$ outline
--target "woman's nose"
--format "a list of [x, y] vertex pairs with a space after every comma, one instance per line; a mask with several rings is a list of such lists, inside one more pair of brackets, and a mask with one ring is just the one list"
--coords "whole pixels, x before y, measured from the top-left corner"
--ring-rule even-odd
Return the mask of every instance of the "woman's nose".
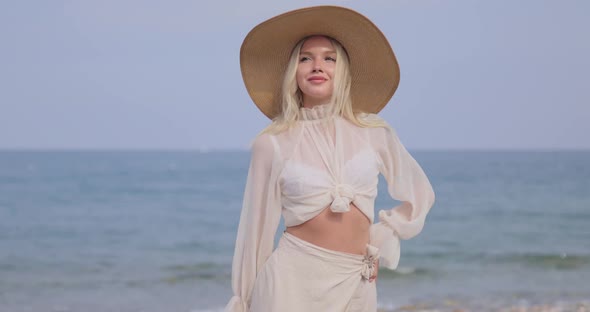
[[313, 68], [313, 72], [320, 72], [322, 71], [321, 62], [318, 61], [314, 61]]

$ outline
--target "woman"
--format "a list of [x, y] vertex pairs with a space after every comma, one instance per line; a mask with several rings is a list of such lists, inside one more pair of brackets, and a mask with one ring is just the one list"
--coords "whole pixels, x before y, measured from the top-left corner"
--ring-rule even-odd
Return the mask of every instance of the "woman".
[[[421, 168], [403, 146], [392, 128], [375, 114], [389, 102], [399, 82], [399, 69], [391, 47], [379, 29], [365, 17], [349, 9], [330, 6], [319, 6], [284, 13], [257, 26], [246, 36], [241, 49], [241, 70], [246, 87], [257, 108], [274, 121], [254, 141], [238, 231], [232, 269], [232, 286], [234, 293], [225, 311], [376, 311], [376, 294], [375, 281], [378, 265], [395, 270], [399, 259], [399, 239], [409, 239], [421, 231], [427, 214], [434, 202], [434, 193], [428, 179]], [[403, 203], [399, 206], [379, 212], [379, 221], [374, 224], [374, 207], [379, 173], [383, 174], [388, 184], [389, 195]], [[273, 252], [274, 237], [282, 214], [287, 226]]]

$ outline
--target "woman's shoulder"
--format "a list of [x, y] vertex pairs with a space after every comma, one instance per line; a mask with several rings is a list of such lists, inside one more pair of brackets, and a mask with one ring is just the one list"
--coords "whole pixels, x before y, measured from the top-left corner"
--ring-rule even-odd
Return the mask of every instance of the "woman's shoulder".
[[258, 151], [271, 153], [276, 150], [280, 150], [292, 144], [296, 136], [294, 131], [291, 131], [294, 129], [286, 129], [278, 132], [276, 131], [264, 131], [260, 133], [256, 136], [252, 142], [251, 146], [253, 151]]
[[274, 149], [274, 145], [273, 140], [275, 140], [275, 134], [270, 133], [266, 132], [264, 132], [257, 135], [252, 142], [251, 147], [252, 152], [259, 153], [272, 153]]
[[375, 113], [366, 113], [362, 112], [357, 114], [357, 118], [362, 121], [371, 123], [372, 122], [387, 122], [382, 117]]
[[394, 132], [395, 134], [395, 130], [390, 123], [386, 121], [383, 117], [375, 113], [358, 113], [357, 117], [361, 123], [365, 125], [369, 132], [378, 135], [385, 135], [389, 132]]

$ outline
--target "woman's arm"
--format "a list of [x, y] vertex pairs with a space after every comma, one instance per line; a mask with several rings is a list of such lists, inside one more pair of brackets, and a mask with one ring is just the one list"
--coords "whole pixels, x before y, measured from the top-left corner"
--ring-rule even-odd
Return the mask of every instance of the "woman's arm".
[[232, 269], [232, 288], [234, 294], [225, 308], [225, 311], [238, 312], [248, 312], [249, 308], [252, 289], [257, 275], [265, 262], [272, 252], [274, 245], [274, 237], [281, 217], [280, 192], [278, 182], [278, 162], [276, 142], [270, 135], [266, 134], [256, 138], [252, 148], [251, 159], [237, 234]]
[[391, 197], [403, 203], [389, 210], [381, 210], [378, 215], [379, 221], [371, 226], [371, 243], [380, 249], [380, 264], [390, 269], [395, 269], [399, 263], [400, 251], [400, 239], [409, 239], [421, 232], [427, 215], [435, 200], [435, 195], [429, 180], [417, 161], [413, 158], [400, 141], [395, 130], [391, 127], [376, 128], [370, 140], [377, 152], [380, 163], [380, 171], [386, 179], [388, 186], [388, 192]]

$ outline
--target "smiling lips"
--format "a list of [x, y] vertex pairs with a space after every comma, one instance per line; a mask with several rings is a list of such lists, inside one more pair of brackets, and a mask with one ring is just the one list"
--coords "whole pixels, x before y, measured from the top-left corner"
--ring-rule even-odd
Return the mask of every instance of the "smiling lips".
[[308, 81], [312, 82], [313, 83], [320, 83], [326, 81], [327, 79], [321, 76], [313, 76], [309, 78], [308, 77]]

